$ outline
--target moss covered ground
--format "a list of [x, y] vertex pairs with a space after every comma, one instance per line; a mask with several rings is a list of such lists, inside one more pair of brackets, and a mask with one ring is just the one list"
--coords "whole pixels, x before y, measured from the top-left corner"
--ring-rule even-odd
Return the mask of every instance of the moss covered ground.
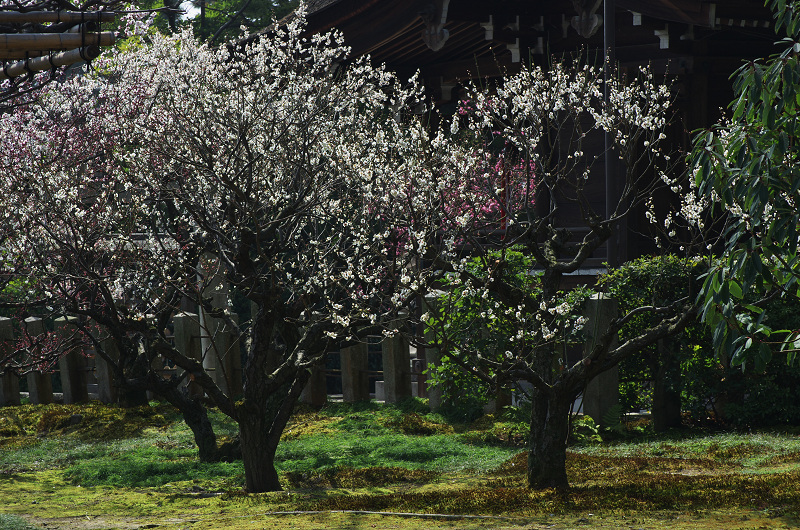
[[[631, 528], [794, 528], [800, 525], [800, 436], [789, 432], [737, 433], [678, 432], [656, 438], [643, 436], [570, 448], [568, 459], [570, 492], [532, 491], [524, 487], [525, 454], [520, 444], [519, 428], [506, 419], [487, 416], [470, 425], [453, 425], [415, 401], [399, 407], [331, 404], [319, 411], [299, 410], [285, 434], [277, 460], [285, 491], [251, 496], [242, 492], [242, 463], [200, 464], [189, 432], [171, 407], [156, 404], [138, 409], [125, 409], [97, 404], [7, 407], [0, 412], [0, 529], [61, 528], [297, 528]], [[221, 437], [234, 436], [236, 427], [221, 415], [212, 416]]]

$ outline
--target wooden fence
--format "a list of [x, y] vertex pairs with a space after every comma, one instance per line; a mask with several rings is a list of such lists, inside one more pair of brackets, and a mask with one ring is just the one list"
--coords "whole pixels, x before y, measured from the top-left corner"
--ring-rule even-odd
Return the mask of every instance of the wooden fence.
[[[369, 369], [369, 344], [363, 343], [342, 349], [339, 353], [339, 367], [334, 369], [317, 368], [313, 371], [309, 382], [301, 396], [301, 401], [321, 407], [329, 398], [327, 378], [341, 377], [341, 399], [347, 403], [372, 399], [393, 403], [412, 397], [428, 397], [431, 410], [438, 410], [442, 405], [441, 390], [426, 384], [424, 372], [427, 365], [436, 365], [441, 361], [438, 351], [428, 348], [422, 356], [411, 348], [404, 337], [398, 335], [380, 341], [381, 370]], [[61, 358], [54, 373], [31, 372], [26, 375], [27, 397], [31, 403], [50, 403], [57, 400], [66, 403], [76, 403], [94, 399], [109, 403], [117, 402], [117, 393], [109, 366], [91, 350], [69, 353]], [[224, 392], [236, 396], [242, 394], [242, 373], [240, 348], [233, 335], [220, 320], [207, 319], [202, 326], [198, 314], [183, 312], [174, 316], [172, 329], [175, 347], [183, 354], [202, 362], [204, 367]], [[600, 375], [588, 384], [582, 400], [582, 412], [599, 419], [619, 400], [616, 368]], [[603, 330], [616, 313], [616, 302], [598, 294], [587, 302], [587, 341], [584, 347], [585, 354], [593, 348], [596, 330]], [[0, 405], [15, 405], [21, 402], [20, 382], [16, 375], [8, 373], [0, 376]], [[70, 318], [55, 319], [50, 326], [57, 335], [68, 337], [74, 328]], [[0, 343], [14, 339], [14, 325], [10, 318], [0, 318]], [[31, 335], [46, 330], [42, 319], [28, 318], [24, 323]], [[115, 345], [109, 338], [103, 341], [103, 349], [113, 357]], [[203, 389], [187, 380], [188, 392], [200, 396]], [[493, 406], [498, 408], [510, 403], [510, 396], [498, 397]], [[164, 365], [154, 367], [168, 377], [174, 374], [174, 369]], [[374, 393], [370, 393], [370, 378], [377, 379]], [[54, 386], [62, 388], [60, 395], [54, 393]]]
[[[340, 367], [332, 370], [315, 369], [308, 385], [301, 397], [301, 401], [321, 406], [328, 400], [327, 377], [341, 377], [342, 401], [353, 402], [374, 398], [389, 402], [397, 402], [415, 395], [426, 396], [421, 365], [405, 339], [398, 337], [385, 339], [381, 344], [382, 370], [370, 370], [368, 363], [368, 344], [364, 343], [346, 348], [338, 353]], [[24, 395], [32, 404], [45, 404], [54, 402], [75, 403], [96, 399], [106, 403], [115, 403], [118, 397], [110, 366], [91, 349], [67, 354], [61, 358], [55, 370], [45, 372], [33, 371], [24, 376], [27, 393], [20, 391], [20, 380], [15, 374], [7, 373], [0, 376], [0, 405], [18, 405]], [[222, 321], [208, 319], [203, 326], [197, 314], [184, 312], [174, 316], [172, 324], [174, 345], [182, 354], [200, 361], [223, 392], [236, 396], [242, 393], [242, 369], [239, 345]], [[46, 324], [42, 319], [32, 317], [25, 320], [24, 325], [29, 335], [34, 336], [50, 328], [57, 336], [68, 337], [74, 328], [70, 318], [60, 318]], [[0, 317], [0, 342], [15, 340], [13, 319]], [[113, 357], [116, 347], [110, 338], [101, 341], [106, 352]], [[202, 394], [202, 388], [187, 380], [188, 391], [196, 396]], [[168, 366], [154, 366], [167, 377], [177, 373]], [[376, 393], [370, 393], [370, 378], [379, 380], [375, 383]]]

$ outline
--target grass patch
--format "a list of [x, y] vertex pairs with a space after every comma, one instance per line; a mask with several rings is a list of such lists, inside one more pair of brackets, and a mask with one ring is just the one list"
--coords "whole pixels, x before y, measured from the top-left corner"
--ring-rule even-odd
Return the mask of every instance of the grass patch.
[[[55, 521], [47, 527], [78, 528], [64, 522], [64, 518], [100, 519], [99, 527], [140, 527], [175, 519], [175, 528], [285, 528], [286, 518], [250, 515], [293, 510], [355, 510], [500, 516], [518, 519], [498, 526], [498, 520], [452, 522], [453, 528], [524, 528], [534, 524], [560, 527], [643, 528], [656, 527], [669, 518], [668, 528], [772, 528], [797, 526], [800, 509], [800, 436], [783, 433], [674, 435], [669, 437], [572, 447], [568, 454], [568, 475], [572, 488], [566, 493], [526, 489], [526, 454], [513, 447], [517, 422], [506, 416], [487, 416], [471, 424], [452, 425], [423, 409], [420, 399], [396, 406], [380, 406], [374, 403], [331, 405], [320, 410], [302, 409], [293, 418], [280, 444], [276, 463], [286, 492], [244, 495], [242, 462], [199, 464], [191, 432], [168, 406], [129, 411], [97, 405], [0, 408], [4, 435], [0, 436], [0, 512], [36, 516], [35, 523]], [[366, 516], [351, 515], [335, 520], [344, 527], [390, 526], [404, 529], [423, 527], [420, 520], [378, 519], [365, 526]], [[324, 526], [335, 518], [328, 516], [292, 516], [292, 526], [300, 530]], [[211, 416], [220, 437], [235, 434], [236, 425], [213, 411]], [[138, 519], [136, 523], [111, 521], [116, 516]], [[129, 430], [117, 428], [123, 420], [133, 424]]]
[[697, 435], [685, 434], [681, 437], [658, 440], [625, 442], [572, 448], [573, 451], [583, 454], [598, 456], [621, 457], [693, 459], [705, 459], [749, 469], [753, 469], [777, 463], [800, 462], [800, 435], [771, 432], [760, 433], [721, 433]]
[[399, 434], [371, 434], [367, 436], [360, 432], [344, 431], [333, 437], [326, 435], [312, 435], [282, 443], [277, 450], [278, 469], [289, 472], [307, 473], [323, 469], [343, 467], [359, 468], [378, 466], [418, 469], [439, 472], [461, 472], [467, 470], [481, 472], [494, 468], [517, 451], [510, 448], [471, 444], [458, 435], [411, 436]]
[[287, 484], [293, 489], [326, 488], [365, 488], [398, 484], [403, 483], [411, 483], [420, 484], [434, 480], [439, 474], [435, 472], [418, 469], [410, 469], [399, 467], [392, 467], [376, 466], [365, 468], [356, 469], [349, 467], [336, 467], [304, 473], [298, 472], [289, 472], [284, 475]]
[[123, 454], [112, 457], [105, 456], [74, 464], [64, 471], [64, 478], [74, 485], [87, 486], [108, 486], [132, 488], [150, 487], [155, 488], [171, 483], [187, 481], [192, 482], [213, 483], [215, 489], [237, 487], [243, 482], [244, 473], [241, 462], [226, 463], [222, 462], [212, 463], [199, 462], [195, 455], [166, 461], [163, 456], [171, 456], [162, 451], [149, 451], [141, 448], [131, 454]]

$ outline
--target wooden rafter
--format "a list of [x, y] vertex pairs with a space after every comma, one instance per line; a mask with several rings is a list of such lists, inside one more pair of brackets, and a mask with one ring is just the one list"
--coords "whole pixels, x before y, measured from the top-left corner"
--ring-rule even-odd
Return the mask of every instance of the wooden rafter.
[[98, 33], [43, 33], [9, 34], [0, 35], [0, 50], [65, 50], [88, 46], [109, 46], [115, 43], [115, 33], [110, 31]]
[[104, 11], [89, 11], [85, 12], [63, 11], [33, 11], [29, 12], [7, 11], [0, 11], [0, 24], [44, 23], [71, 23], [76, 24], [90, 21], [105, 22], [111, 22], [115, 19], [116, 13]]
[[88, 46], [86, 47], [58, 53], [55, 54], [17, 62], [6, 66], [0, 69], [0, 80], [4, 80], [34, 72], [45, 71], [62, 66], [66, 66], [78, 62], [92, 60], [100, 55], [100, 48], [97, 46]]

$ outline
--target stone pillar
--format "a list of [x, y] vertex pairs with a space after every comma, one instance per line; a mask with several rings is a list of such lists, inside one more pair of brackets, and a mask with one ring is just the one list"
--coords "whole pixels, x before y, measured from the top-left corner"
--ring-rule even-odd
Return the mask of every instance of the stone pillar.
[[323, 407], [327, 402], [327, 398], [326, 377], [325, 373], [322, 369], [315, 367], [312, 371], [309, 381], [302, 392], [300, 398], [300, 402], [317, 407]]
[[[79, 351], [75, 350], [61, 357], [59, 361], [59, 367], [61, 378], [64, 404], [79, 403], [88, 401], [88, 395], [86, 371], [87, 365], [85, 357]], [[71, 316], [54, 319], [54, 329], [62, 340], [67, 340], [75, 333], [77, 318]]]
[[[239, 343], [235, 338], [232, 330], [227, 326], [223, 320], [206, 316], [202, 323], [204, 328], [201, 335], [201, 339], [204, 368], [223, 392], [231, 397], [240, 396], [242, 392], [242, 380], [241, 357]], [[235, 314], [231, 317], [235, 319]]]
[[[18, 377], [14, 374], [4, 372], [0, 377], [0, 406], [5, 405], [20, 405], [19, 381]], [[0, 355], [6, 352], [7, 348], [11, 348], [11, 343], [14, 339], [12, 321], [10, 318], [0, 317]]]
[[[176, 349], [183, 355], [201, 362], [202, 360], [201, 331], [198, 314], [186, 312], [181, 312], [173, 317], [174, 331], [174, 340]], [[190, 377], [187, 378], [189, 394], [193, 396], [203, 396], [203, 390], [197, 383], [193, 383]]]
[[[104, 403], [116, 403], [119, 397], [117, 388], [114, 382], [114, 375], [112, 365], [95, 352], [95, 376], [97, 380], [99, 400]], [[116, 343], [109, 334], [100, 340], [101, 346], [106, 354], [117, 362], [119, 358], [119, 352]]]
[[408, 341], [398, 332], [394, 337], [385, 338], [382, 344], [383, 356], [383, 370], [385, 399], [386, 403], [396, 403], [412, 396], [411, 391], [410, 354]]
[[[201, 328], [201, 344], [203, 364], [204, 368], [223, 392], [232, 397], [242, 395], [242, 378], [241, 357], [238, 340], [234, 339], [233, 331], [226, 326], [223, 320], [212, 317], [200, 307], [199, 320]], [[229, 287], [222, 271], [217, 270], [206, 288], [205, 294], [212, 297], [212, 307], [224, 310], [227, 314], [231, 314], [229, 302]], [[209, 253], [204, 256], [209, 263], [220, 263], [215, 255]], [[237, 315], [231, 315], [235, 322]]]
[[507, 389], [501, 389], [495, 393], [495, 394], [484, 407], [484, 414], [499, 414], [503, 412], [504, 408], [512, 405], [512, 395]]
[[[596, 423], [601, 424], [606, 413], [619, 402], [618, 366], [614, 367], [598, 375], [587, 383], [583, 399], [583, 410], [584, 414], [592, 417]], [[594, 346], [597, 338], [607, 331], [610, 323], [617, 316], [618, 310], [617, 301], [602, 293], [598, 293], [590, 298], [586, 303], [585, 315], [587, 319], [584, 329], [586, 333], [586, 341], [584, 355], [588, 355]], [[611, 347], [617, 345], [615, 340]]]
[[[48, 404], [53, 402], [52, 377], [50, 373], [44, 373], [37, 371], [31, 371], [26, 376], [28, 387], [30, 404]], [[42, 318], [32, 317], [25, 318], [24, 324], [29, 334], [34, 337], [45, 333], [44, 324]]]
[[343, 349], [340, 351], [342, 381], [343, 401], [348, 402], [364, 401], [369, 400], [368, 357], [368, 343], [360, 343]]

